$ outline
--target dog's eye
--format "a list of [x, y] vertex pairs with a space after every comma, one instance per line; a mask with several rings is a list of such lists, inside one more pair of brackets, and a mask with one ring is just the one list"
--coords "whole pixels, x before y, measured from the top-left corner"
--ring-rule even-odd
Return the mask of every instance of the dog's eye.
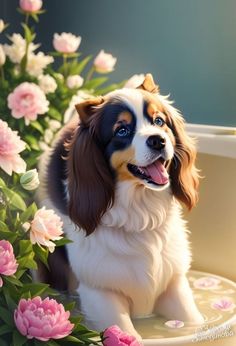
[[126, 127], [120, 127], [120, 128], [116, 130], [115, 135], [115, 136], [120, 137], [125, 137], [129, 135], [130, 133], [130, 129]]
[[156, 117], [153, 122], [155, 125], [162, 127], [165, 123], [165, 121], [160, 117]]

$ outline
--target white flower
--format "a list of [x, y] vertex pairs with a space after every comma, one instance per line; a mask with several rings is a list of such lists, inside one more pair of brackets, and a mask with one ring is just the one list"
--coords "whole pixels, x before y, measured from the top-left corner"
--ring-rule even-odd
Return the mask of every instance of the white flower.
[[48, 74], [46, 75], [40, 75], [38, 78], [40, 88], [44, 91], [45, 94], [54, 92], [56, 90], [57, 86], [57, 84], [54, 78]]
[[39, 147], [42, 151], [46, 151], [50, 149], [50, 148], [45, 142], [41, 141], [39, 141], [38, 145], [39, 143]]
[[6, 58], [5, 53], [3, 49], [3, 47], [0, 43], [0, 66], [4, 65], [5, 63]]
[[[22, 59], [25, 54], [26, 50], [26, 42], [24, 38], [19, 34], [14, 33], [10, 38], [10, 39], [12, 43], [11, 45], [5, 44], [4, 47], [5, 54], [8, 56], [13, 63], [20, 63]], [[30, 42], [28, 50], [29, 54], [39, 47], [39, 45], [36, 45]]]
[[44, 139], [45, 143], [50, 144], [51, 140], [52, 142], [53, 137], [53, 133], [51, 129], [46, 129], [44, 135]]
[[100, 73], [108, 73], [114, 70], [114, 67], [116, 63], [117, 59], [118, 58], [113, 57], [112, 54], [107, 53], [103, 50], [101, 50], [94, 60], [94, 66], [96, 71]]
[[70, 102], [69, 106], [65, 112], [64, 117], [64, 122], [65, 124], [72, 118], [74, 114], [78, 114], [77, 113], [75, 109], [75, 105], [79, 103], [84, 100], [91, 98], [92, 96], [91, 94], [82, 90], [79, 90], [77, 94], [73, 96]]
[[43, 74], [43, 70], [47, 67], [47, 65], [53, 62], [54, 60], [55, 59], [51, 56], [46, 55], [42, 52], [38, 52], [37, 54], [32, 53], [28, 55], [27, 67], [26, 68], [27, 72], [32, 76], [38, 77], [39, 76], [42, 74]]
[[145, 76], [144, 74], [136, 74], [134, 75], [129, 79], [128, 80], [125, 84], [124, 87], [127, 88], [136, 88], [142, 84], [144, 80]]
[[48, 124], [49, 124], [50, 129], [54, 132], [55, 132], [59, 129], [61, 128], [61, 123], [59, 121], [55, 120], [49, 120]]
[[77, 88], [81, 87], [84, 81], [84, 79], [79, 75], [71, 75], [70, 77], [69, 75], [66, 81], [66, 85], [67, 83], [68, 88], [73, 89], [73, 88]]
[[39, 179], [38, 173], [36, 169], [33, 169], [26, 172], [21, 176], [20, 181], [21, 184], [24, 189], [29, 190], [35, 190], [39, 185], [40, 184]]
[[66, 33], [64, 32], [59, 35], [60, 34], [56, 33], [54, 34], [53, 43], [54, 48], [59, 52], [66, 54], [74, 53], [78, 48], [80, 44], [81, 40], [81, 38], [80, 36], [76, 36], [70, 33]]
[[5, 25], [4, 21], [1, 19], [0, 20], [0, 33], [2, 33], [4, 29]]

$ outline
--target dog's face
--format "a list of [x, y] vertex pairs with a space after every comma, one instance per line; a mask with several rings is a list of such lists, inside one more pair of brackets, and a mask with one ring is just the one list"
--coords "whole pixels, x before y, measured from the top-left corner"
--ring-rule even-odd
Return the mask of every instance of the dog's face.
[[117, 182], [129, 180], [132, 184], [154, 190], [159, 193], [170, 186], [175, 197], [184, 203], [190, 208], [196, 203], [197, 197], [198, 175], [194, 164], [196, 153], [192, 141], [185, 132], [183, 119], [164, 97], [157, 93], [157, 89], [149, 75], [140, 89], [123, 89], [112, 92], [103, 97], [93, 99], [82, 103], [76, 106], [80, 116], [81, 123], [75, 133], [71, 142], [68, 147], [68, 181], [70, 199], [69, 204], [69, 212], [73, 221], [86, 230], [87, 234], [92, 233], [97, 226], [103, 214], [113, 203], [115, 196], [115, 186]]
[[137, 89], [123, 89], [109, 94], [101, 110], [101, 116], [99, 134], [100, 139], [104, 147], [104, 153], [115, 175], [117, 181], [129, 180], [136, 185], [142, 185], [154, 190], [161, 190], [167, 188], [170, 183], [168, 169], [172, 160], [174, 155], [175, 137], [172, 131], [169, 117], [162, 103], [156, 95], [155, 97], [148, 92]]

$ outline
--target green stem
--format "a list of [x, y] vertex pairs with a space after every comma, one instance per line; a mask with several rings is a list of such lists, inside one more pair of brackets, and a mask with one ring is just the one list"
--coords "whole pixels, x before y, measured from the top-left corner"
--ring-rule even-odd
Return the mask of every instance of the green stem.
[[94, 66], [92, 66], [88, 73], [85, 81], [89, 81], [92, 77], [92, 76], [95, 71], [95, 70]]
[[67, 58], [67, 54], [63, 54], [63, 65], [64, 69], [63, 67], [64, 75], [65, 79], [66, 78], [68, 74], [68, 65]]
[[28, 26], [29, 17], [29, 13], [27, 11], [25, 19], [25, 24]]
[[3, 66], [0, 67], [1, 72], [1, 76], [3, 83], [5, 80], [4, 71]]

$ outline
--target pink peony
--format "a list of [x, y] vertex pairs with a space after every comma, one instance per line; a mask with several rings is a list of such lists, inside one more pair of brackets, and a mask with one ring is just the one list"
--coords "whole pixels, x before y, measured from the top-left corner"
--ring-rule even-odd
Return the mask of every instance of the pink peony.
[[54, 48], [59, 52], [66, 54], [70, 53], [74, 53], [78, 48], [80, 44], [81, 41], [81, 37], [80, 36], [76, 36], [70, 33], [66, 33], [64, 32], [61, 34], [60, 35], [56, 33], [54, 34], [53, 43]]
[[56, 300], [47, 298], [43, 300], [38, 296], [34, 298], [26, 300], [27, 299], [21, 299], [17, 308], [14, 313], [14, 318], [16, 326], [20, 333], [25, 336], [29, 339], [35, 338], [42, 341], [47, 341], [50, 339], [59, 339], [68, 336], [71, 332], [74, 326], [69, 320], [70, 312], [65, 310], [62, 304], [59, 304]]
[[110, 327], [105, 330], [103, 336], [105, 340], [103, 341], [103, 345], [106, 346], [141, 346], [142, 344], [140, 342], [139, 343], [135, 337], [123, 332], [118, 326], [115, 325]]
[[48, 110], [49, 103], [40, 87], [33, 83], [24, 82], [17, 86], [12, 93], [8, 95], [8, 106], [12, 111], [12, 116], [15, 118], [20, 118], [24, 117], [26, 125], [28, 125], [30, 121], [33, 121], [37, 119], [37, 115], [46, 113]]
[[42, 6], [42, 0], [20, 0], [20, 7], [23, 11], [28, 12], [35, 12], [40, 10]]
[[112, 72], [116, 63], [117, 59], [110, 54], [104, 52], [104, 50], [101, 50], [99, 54], [97, 56], [94, 61], [94, 66], [96, 71], [100, 73], [107, 73]]
[[[10, 242], [6, 240], [0, 240], [0, 275], [4, 275], [9, 276], [13, 275], [16, 271], [18, 267], [13, 251], [13, 248]], [[1, 276], [0, 277], [0, 287], [2, 287], [3, 283]]]
[[24, 160], [20, 157], [19, 153], [25, 149], [26, 143], [21, 140], [16, 131], [13, 131], [9, 128], [7, 123], [1, 120], [0, 121], [0, 166], [7, 174], [11, 175], [13, 171], [17, 173], [24, 173], [26, 169], [26, 164]]
[[31, 223], [30, 235], [30, 239], [33, 244], [38, 243], [36, 244], [42, 245], [48, 247], [50, 252], [53, 252], [55, 248], [55, 244], [50, 240], [60, 240], [63, 233], [62, 227], [63, 223], [60, 217], [51, 209], [47, 210], [43, 207], [36, 212], [33, 220]]

